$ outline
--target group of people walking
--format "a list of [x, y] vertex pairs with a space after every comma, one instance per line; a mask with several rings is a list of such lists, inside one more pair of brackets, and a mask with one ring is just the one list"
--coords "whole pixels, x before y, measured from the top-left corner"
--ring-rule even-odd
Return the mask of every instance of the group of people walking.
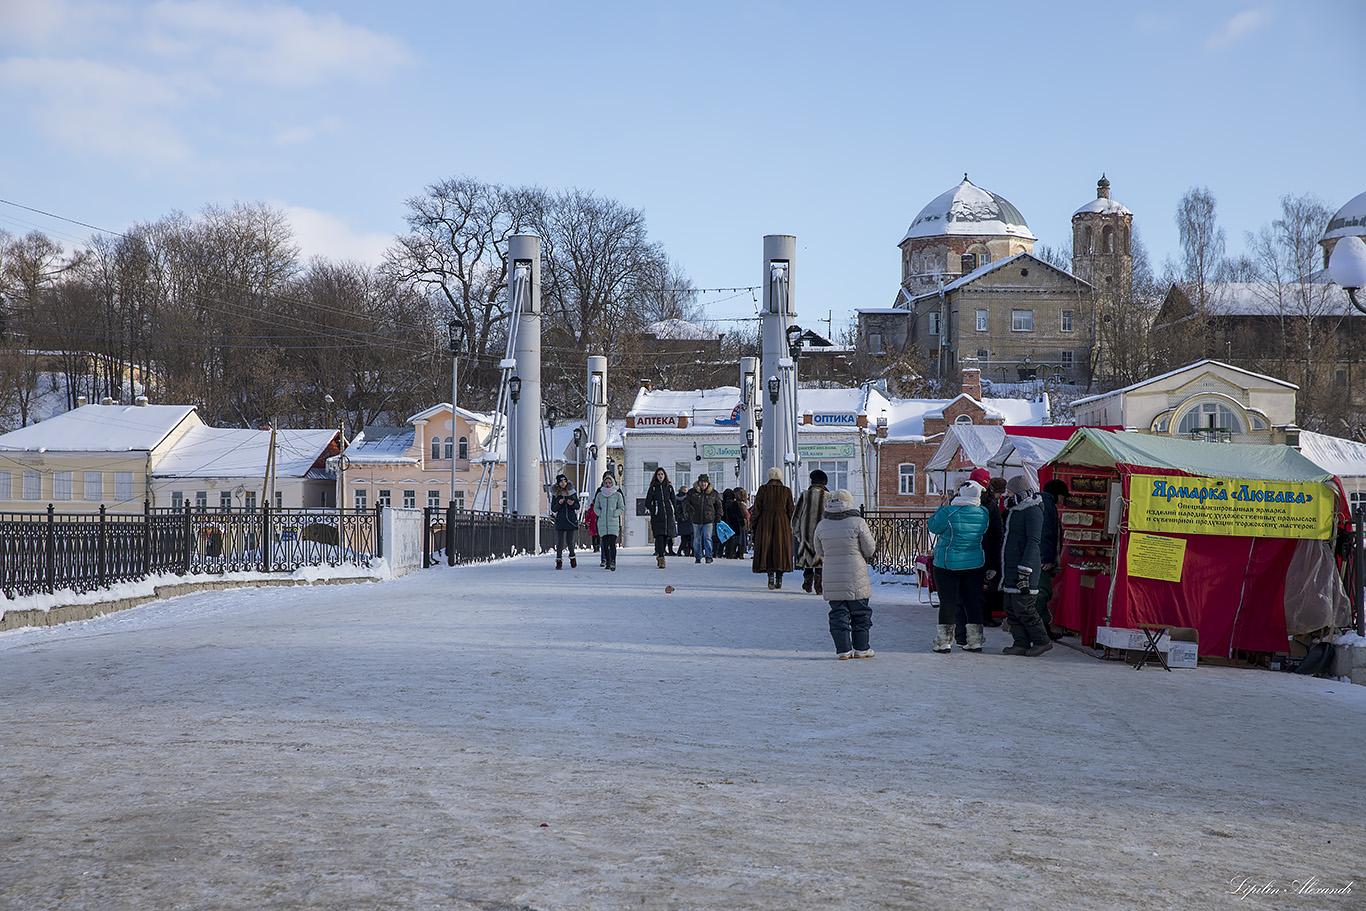
[[1057, 503], [1068, 491], [1065, 483], [1051, 479], [1037, 494], [1024, 474], [1005, 481], [991, 478], [986, 469], [975, 469], [946, 503], [929, 518], [928, 530], [937, 536], [932, 561], [932, 571], [940, 605], [933, 651], [947, 653], [955, 643], [968, 652], [980, 652], [984, 644], [984, 625], [991, 622], [989, 592], [999, 593], [1013, 643], [1002, 651], [1006, 654], [1038, 657], [1053, 647], [1047, 606], [1058, 565]]

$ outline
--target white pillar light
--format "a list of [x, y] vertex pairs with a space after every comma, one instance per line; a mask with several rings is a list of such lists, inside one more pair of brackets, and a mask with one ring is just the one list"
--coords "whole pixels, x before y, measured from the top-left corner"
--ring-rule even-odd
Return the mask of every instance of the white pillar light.
[[514, 354], [521, 387], [511, 426], [510, 438], [512, 462], [509, 466], [510, 478], [514, 479], [510, 511], [521, 516], [537, 516], [540, 512], [540, 455], [539, 436], [541, 408], [540, 237], [520, 233], [509, 238], [509, 274], [508, 299], [518, 310], [519, 323]]

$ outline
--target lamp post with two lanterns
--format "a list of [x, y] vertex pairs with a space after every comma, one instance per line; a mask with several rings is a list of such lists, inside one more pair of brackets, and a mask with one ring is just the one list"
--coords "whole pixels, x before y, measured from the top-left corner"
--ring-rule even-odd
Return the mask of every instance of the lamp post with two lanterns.
[[466, 337], [466, 323], [458, 317], [453, 317], [448, 322], [448, 335], [449, 347], [452, 359], [451, 416], [451, 431], [449, 456], [450, 460], [450, 496], [447, 509], [446, 536], [447, 561], [449, 566], [454, 566], [456, 561], [455, 545], [456, 479], [456, 463], [458, 432], [458, 358], [464, 349]]

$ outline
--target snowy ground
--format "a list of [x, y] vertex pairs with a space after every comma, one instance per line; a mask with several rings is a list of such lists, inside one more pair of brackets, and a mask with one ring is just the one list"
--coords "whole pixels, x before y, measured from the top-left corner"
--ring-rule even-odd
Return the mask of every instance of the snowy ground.
[[875, 585], [874, 660], [834, 661], [822, 601], [797, 589], [769, 593], [743, 563], [675, 561], [662, 573], [643, 550], [627, 550], [615, 575], [585, 558], [577, 571], [554, 572], [546, 557], [423, 572], [376, 584], [203, 593], [67, 626], [0, 632], [0, 909], [752, 909], [1361, 908], [1366, 900], [1365, 687], [1276, 673], [1203, 667], [1173, 672], [1106, 663], [1061, 646], [1038, 660], [1002, 656], [1003, 634], [989, 629], [989, 654], [930, 653], [933, 614], [906, 585]]

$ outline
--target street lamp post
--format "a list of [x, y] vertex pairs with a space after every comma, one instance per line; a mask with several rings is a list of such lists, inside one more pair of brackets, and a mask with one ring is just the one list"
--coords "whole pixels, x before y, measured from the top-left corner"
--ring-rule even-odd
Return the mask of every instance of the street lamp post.
[[515, 439], [517, 435], [512, 432], [518, 403], [521, 397], [522, 381], [519, 376], [515, 375], [508, 380], [509, 397], [511, 405], [508, 423], [509, 427], [506, 478], [508, 493], [509, 509], [515, 512], [518, 494], [516, 487], [516, 475], [515, 466], [519, 455], [515, 450]]
[[582, 452], [584, 435], [582, 427], [575, 427], [573, 434], [573, 440], [575, 451], [577, 482], [576, 489], [582, 492], [583, 465]]
[[[1334, 246], [1328, 266], [1331, 279], [1345, 289], [1353, 308], [1366, 314], [1366, 307], [1357, 299], [1357, 292], [1366, 285], [1366, 244], [1361, 237], [1350, 235], [1340, 238]], [[1357, 506], [1353, 514], [1356, 545], [1355, 550], [1355, 581], [1352, 594], [1353, 607], [1356, 615], [1356, 631], [1359, 636], [1366, 635], [1366, 607], [1363, 603], [1362, 578], [1366, 570], [1366, 560], [1363, 556], [1363, 526], [1366, 522], [1366, 504]]]
[[466, 332], [465, 322], [458, 317], [452, 317], [448, 322], [449, 347], [452, 359], [451, 415], [451, 448], [449, 452], [450, 464], [450, 495], [448, 503], [446, 527], [446, 545], [448, 566], [454, 566], [456, 561], [454, 524], [456, 508], [456, 457], [458, 453], [458, 412], [458, 358], [464, 348]]

